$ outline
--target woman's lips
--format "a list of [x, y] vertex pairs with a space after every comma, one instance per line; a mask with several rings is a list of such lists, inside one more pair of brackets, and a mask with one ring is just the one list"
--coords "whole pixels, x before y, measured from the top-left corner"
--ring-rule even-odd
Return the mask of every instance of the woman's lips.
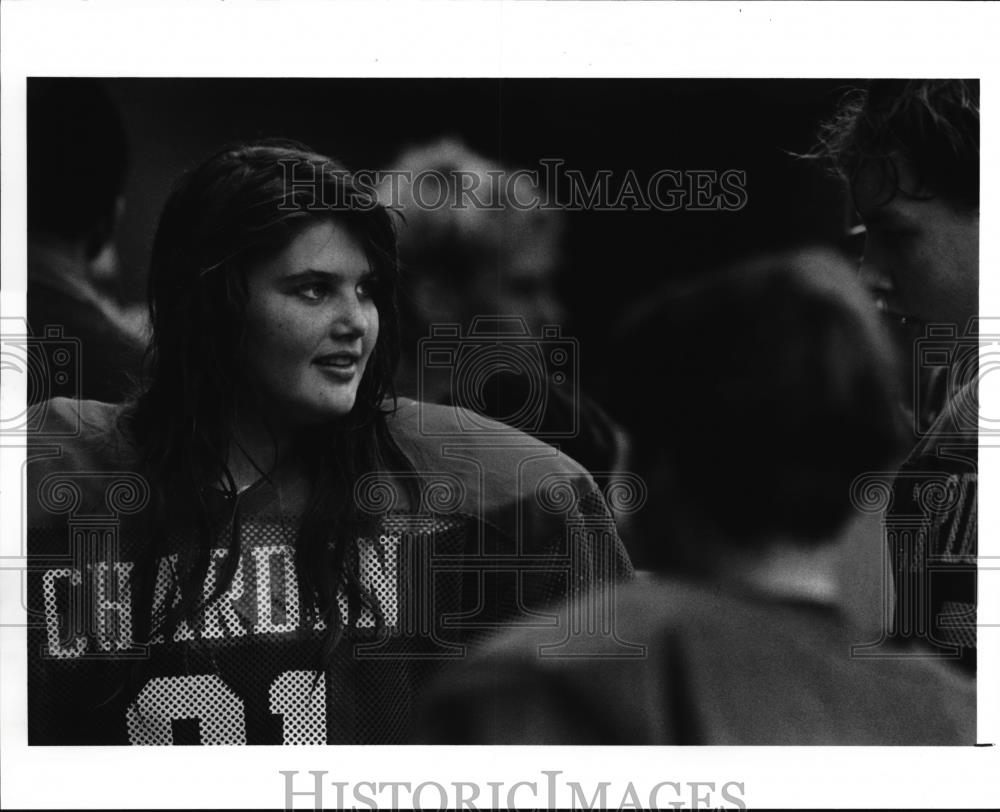
[[354, 378], [357, 372], [360, 356], [352, 353], [337, 353], [318, 357], [312, 362], [325, 374], [338, 380], [349, 381]]

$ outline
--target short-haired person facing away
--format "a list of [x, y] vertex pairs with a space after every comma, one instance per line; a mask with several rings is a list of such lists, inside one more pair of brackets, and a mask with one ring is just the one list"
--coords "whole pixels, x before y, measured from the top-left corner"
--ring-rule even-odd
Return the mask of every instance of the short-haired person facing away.
[[[878, 80], [846, 94], [835, 116], [823, 127], [817, 156], [826, 159], [849, 187], [866, 236], [861, 273], [901, 343], [905, 366], [915, 371], [907, 401], [912, 413], [911, 450], [898, 475], [888, 518], [896, 584], [896, 602], [892, 628], [894, 637], [921, 643], [931, 654], [976, 672], [978, 400], [979, 170], [979, 83], [975, 80]], [[918, 496], [939, 487], [950, 496], [933, 506]], [[920, 532], [907, 530], [916, 523]]]
[[[494, 425], [489, 444], [463, 434], [458, 410], [392, 398], [391, 383], [397, 353], [395, 236], [391, 215], [330, 159], [294, 142], [267, 141], [223, 149], [186, 175], [169, 195], [151, 254], [150, 300], [154, 332], [150, 377], [138, 399], [120, 406], [57, 399], [40, 405], [42, 427], [33, 440], [28, 475], [30, 641], [29, 740], [32, 744], [295, 744], [403, 742], [409, 740], [413, 705], [430, 676], [480, 638], [517, 615], [631, 571], [601, 494], [581, 466], [522, 433]], [[556, 506], [542, 498], [553, 486], [573, 495]]]
[[[822, 251], [808, 251], [741, 264], [698, 281], [665, 302], [633, 339], [646, 362], [645, 377], [632, 383], [637, 408], [655, 411], [664, 431], [657, 437], [666, 484], [649, 498], [662, 509], [662, 543], [682, 545], [687, 566], [676, 574], [617, 588], [607, 597], [604, 625], [558, 646], [546, 630], [510, 632], [446, 677], [421, 716], [429, 739], [449, 743], [801, 745], [971, 744], [975, 735], [975, 690], [963, 676], [927, 658], [858, 658], [851, 651], [871, 638], [848, 621], [838, 600], [837, 555], [861, 515], [851, 502], [860, 474], [881, 470], [898, 458], [900, 415], [892, 382], [897, 373], [891, 346], [873, 305], [843, 259]], [[658, 399], [642, 386], [656, 379], [685, 382], [683, 395]], [[590, 621], [571, 606], [566, 612], [584, 628]]]

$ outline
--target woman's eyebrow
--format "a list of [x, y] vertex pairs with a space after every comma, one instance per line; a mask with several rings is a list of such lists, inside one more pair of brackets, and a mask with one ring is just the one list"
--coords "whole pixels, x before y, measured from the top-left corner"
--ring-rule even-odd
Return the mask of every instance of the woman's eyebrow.
[[370, 275], [371, 270], [367, 268], [351, 271], [307, 268], [286, 274], [281, 278], [290, 281], [325, 279], [360, 278]]

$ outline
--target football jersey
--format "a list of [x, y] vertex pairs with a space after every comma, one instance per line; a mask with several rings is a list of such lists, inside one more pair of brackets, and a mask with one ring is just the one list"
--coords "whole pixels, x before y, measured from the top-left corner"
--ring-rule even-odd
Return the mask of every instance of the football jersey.
[[[146, 512], [151, 496], [128, 436], [119, 429], [120, 408], [100, 403], [57, 400], [42, 404], [44, 423], [31, 444], [27, 469], [29, 569], [29, 744], [270, 744], [396, 743], [409, 741], [414, 706], [427, 681], [444, 666], [466, 657], [476, 642], [510, 623], [554, 627], [558, 617], [544, 607], [567, 599], [587, 602], [592, 587], [631, 576], [631, 567], [599, 488], [581, 467], [555, 449], [524, 434], [453, 408], [403, 401], [389, 421], [390, 432], [420, 478], [419, 505], [406, 481], [413, 472], [377, 472], [354, 484], [360, 509], [378, 518], [369, 537], [356, 539], [352, 553], [362, 585], [378, 600], [382, 624], [369, 608], [348, 612], [348, 598], [340, 593], [337, 608], [348, 627], [326, 670], [318, 668], [326, 627], [302, 602], [295, 564], [296, 537], [308, 491], [305, 481], [277, 475], [260, 480], [236, 498], [239, 559], [229, 589], [207, 604], [197, 623], [179, 622], [174, 630], [137, 641], [139, 568], [150, 574], [154, 612], [179, 599], [178, 560], [195, 538], [181, 520], [151, 564]], [[229, 554], [229, 537], [222, 532], [213, 545], [202, 595], [208, 600]], [[223, 516], [234, 507], [222, 493], [209, 491], [209, 512]]]
[[895, 603], [893, 622], [888, 641], [914, 642], [927, 647], [934, 656], [956, 664], [972, 675], [976, 673], [976, 637], [978, 518], [978, 387], [975, 381], [956, 392], [904, 462], [892, 484], [892, 497], [885, 516], [887, 540], [893, 566]]

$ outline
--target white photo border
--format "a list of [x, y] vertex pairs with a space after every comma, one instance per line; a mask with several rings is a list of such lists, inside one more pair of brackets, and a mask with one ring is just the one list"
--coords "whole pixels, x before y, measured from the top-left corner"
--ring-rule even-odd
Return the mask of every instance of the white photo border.
[[[961, 77], [982, 79], [982, 142], [999, 143], [1000, 64], [995, 54], [995, 34], [1000, 28], [1000, 5], [977, 3], [767, 3], [305, 2], [301, 0], [164, 1], [52, 0], [44, 3], [6, 2], [0, 8], [0, 121], [2, 125], [2, 315], [23, 318], [26, 269], [25, 164], [25, 81], [26, 76], [514, 77]], [[0, 776], [4, 806], [30, 808], [279, 807], [285, 802], [283, 770], [324, 770], [331, 781], [504, 781], [540, 781], [542, 770], [562, 770], [564, 780], [613, 782], [608, 798], [620, 798], [628, 781], [648, 787], [662, 781], [743, 782], [743, 799], [751, 807], [989, 806], [1000, 767], [998, 748], [409, 748], [400, 747], [246, 748], [27, 748], [26, 743], [26, 648], [23, 629], [8, 625], [20, 613], [16, 571], [5, 568], [20, 555], [20, 478], [23, 450], [4, 448], [0, 478], [3, 555], [0, 642]], [[1000, 276], [991, 272], [1000, 259], [996, 151], [985, 150], [982, 160], [981, 313], [1000, 314]], [[1000, 742], [998, 628], [982, 628], [979, 665], [979, 742]], [[1000, 557], [996, 501], [980, 499], [980, 555]], [[985, 495], [1000, 482], [1000, 448], [981, 449], [980, 488]], [[992, 589], [994, 578], [980, 575], [980, 620], [1000, 619], [1000, 589]], [[24, 402], [23, 386], [5, 379], [1, 396]], [[983, 389], [982, 412], [999, 414], [997, 393]], [[305, 796], [296, 805], [312, 808]]]

